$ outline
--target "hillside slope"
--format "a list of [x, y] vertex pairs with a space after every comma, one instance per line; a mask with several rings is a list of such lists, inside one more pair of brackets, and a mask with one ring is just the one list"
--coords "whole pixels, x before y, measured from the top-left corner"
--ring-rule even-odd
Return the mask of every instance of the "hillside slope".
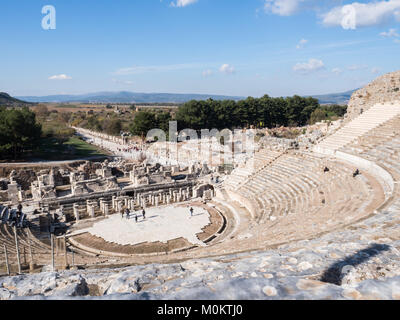
[[31, 103], [26, 102], [12, 97], [8, 94], [3, 92], [0, 92], [0, 106], [21, 106], [31, 104]]
[[345, 92], [341, 93], [337, 93], [321, 95], [315, 95], [311, 97], [318, 99], [320, 104], [333, 104], [346, 105], [349, 101], [352, 95], [355, 91], [355, 90]]
[[375, 80], [363, 88], [354, 92], [350, 100], [349, 104], [348, 113], [346, 119], [351, 120], [358, 116], [360, 114], [361, 110], [365, 111], [373, 106], [378, 103], [383, 103], [387, 102], [400, 101], [400, 71], [394, 71], [396, 72], [389, 73], [379, 77]]

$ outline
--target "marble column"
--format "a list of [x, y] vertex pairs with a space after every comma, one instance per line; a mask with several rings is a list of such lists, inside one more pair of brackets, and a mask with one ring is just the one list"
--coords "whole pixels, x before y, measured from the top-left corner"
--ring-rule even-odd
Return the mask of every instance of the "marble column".
[[76, 221], [79, 221], [80, 220], [79, 211], [79, 204], [74, 204], [73, 206], [73, 210]]

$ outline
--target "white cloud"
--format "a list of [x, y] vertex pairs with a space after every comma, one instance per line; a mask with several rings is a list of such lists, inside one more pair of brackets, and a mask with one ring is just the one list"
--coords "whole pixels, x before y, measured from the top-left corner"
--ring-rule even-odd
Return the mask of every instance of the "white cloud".
[[47, 79], [52, 80], [69, 80], [73, 78], [69, 76], [68, 76], [65, 74], [62, 74], [58, 75], [51, 76]]
[[223, 64], [220, 68], [220, 72], [228, 74], [232, 74], [235, 73], [235, 68], [232, 66], [228, 64]]
[[296, 48], [299, 49], [305, 48], [304, 47], [308, 42], [309, 41], [305, 39], [301, 39], [297, 45]]
[[208, 77], [213, 75], [215, 73], [211, 70], [210, 69], [203, 71], [202, 74], [203, 77]]
[[389, 29], [389, 31], [380, 33], [380, 36], [387, 37], [399, 37], [399, 35], [396, 30], [397, 29]]
[[184, 7], [189, 5], [192, 4], [196, 3], [199, 0], [176, 0], [175, 2], [171, 2], [171, 6], [176, 7]]
[[299, 10], [300, 4], [300, 3], [304, 1], [305, 0], [265, 0], [264, 9], [268, 12], [282, 16], [289, 16], [295, 13]]
[[342, 69], [338, 68], [333, 68], [332, 71], [332, 73], [335, 73], [337, 75], [341, 74], [343, 71]]
[[[354, 29], [358, 27], [364, 27], [378, 25], [394, 18], [398, 19], [400, 12], [400, 0], [391, 0], [387, 1], [375, 1], [367, 3], [361, 3], [357, 2], [344, 6], [335, 7], [328, 12], [322, 15], [322, 21], [325, 26], [341, 26], [345, 29]], [[351, 11], [354, 11], [354, 25], [347, 24], [346, 22], [352, 22], [347, 19], [351, 19]]]
[[309, 59], [309, 61], [304, 63], [297, 63], [293, 68], [294, 71], [301, 74], [307, 74], [318, 71], [325, 68], [325, 66], [322, 60], [314, 59]]

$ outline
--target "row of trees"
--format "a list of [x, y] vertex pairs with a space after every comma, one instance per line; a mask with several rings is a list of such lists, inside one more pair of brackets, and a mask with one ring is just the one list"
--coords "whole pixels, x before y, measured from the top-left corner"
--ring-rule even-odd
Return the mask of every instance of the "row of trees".
[[0, 159], [7, 159], [12, 158], [16, 159], [25, 152], [36, 148], [42, 135], [42, 130], [41, 125], [36, 122], [36, 115], [26, 107], [22, 108], [12, 108], [8, 109], [4, 107], [0, 107]]
[[215, 101], [211, 99], [203, 101], [192, 100], [180, 106], [174, 118], [168, 113], [157, 113], [144, 111], [137, 113], [130, 129], [132, 134], [138, 136], [145, 136], [148, 131], [155, 128], [159, 128], [168, 133], [169, 120], [177, 120], [179, 130], [186, 128], [197, 130], [206, 129], [216, 129], [221, 130], [226, 128], [231, 129], [248, 127], [252, 126], [257, 128], [296, 127], [315, 123], [322, 120], [334, 120], [343, 116], [347, 110], [347, 106], [333, 105], [325, 106], [321, 106], [316, 98], [295, 96], [286, 98], [272, 98], [267, 95], [261, 98], [249, 98], [237, 102], [232, 100]]
[[146, 111], [141, 111], [136, 114], [134, 119], [130, 128], [131, 133], [136, 136], [145, 137], [148, 131], [156, 128], [162, 130], [168, 134], [169, 128], [169, 123], [173, 118], [169, 112], [161, 112], [157, 113]]
[[301, 126], [305, 125], [309, 122], [311, 114], [320, 107], [318, 100], [313, 98], [306, 98], [298, 96], [283, 98], [273, 98], [266, 95], [261, 98], [249, 98], [237, 102], [232, 100], [216, 101], [211, 99], [204, 101], [191, 101], [186, 103], [180, 107], [176, 115], [176, 119], [180, 128], [189, 128], [197, 130], [214, 128], [219, 129], [229, 128], [230, 129], [248, 127], [253, 126], [258, 128], [263, 127], [271, 128], [279, 126]]
[[329, 119], [330, 120], [336, 120], [341, 117], [342, 117], [346, 114], [347, 110], [347, 106], [335, 105], [323, 105], [318, 108], [311, 114], [309, 123], [314, 124], [323, 120]]
[[99, 114], [93, 113], [95, 114], [88, 115], [84, 112], [78, 112], [69, 115], [69, 119], [68, 121], [71, 125], [88, 129], [99, 132], [103, 132], [112, 135], [119, 135], [123, 128], [123, 123], [121, 119], [116, 115]]

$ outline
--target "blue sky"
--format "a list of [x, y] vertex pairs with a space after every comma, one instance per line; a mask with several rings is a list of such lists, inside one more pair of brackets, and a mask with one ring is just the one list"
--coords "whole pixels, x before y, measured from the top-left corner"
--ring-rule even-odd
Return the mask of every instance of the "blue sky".
[[[0, 52], [0, 90], [15, 95], [75, 94], [102, 91], [120, 91], [221, 94], [245, 96], [311, 94], [342, 92], [362, 86], [382, 74], [400, 69], [400, 0], [352, 1], [329, 0], [102, 0], [1, 0], [0, 5], [0, 30], [2, 46]], [[42, 29], [42, 8], [50, 4], [56, 9], [56, 30]], [[353, 9], [347, 17], [343, 7]]]

